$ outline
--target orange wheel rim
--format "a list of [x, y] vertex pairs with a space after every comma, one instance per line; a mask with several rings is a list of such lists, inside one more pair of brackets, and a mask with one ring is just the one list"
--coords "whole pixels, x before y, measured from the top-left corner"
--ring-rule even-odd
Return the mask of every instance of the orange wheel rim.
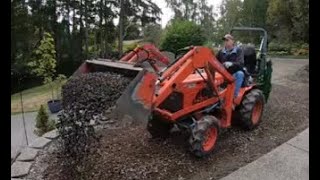
[[214, 148], [217, 137], [217, 129], [215, 128], [211, 128], [207, 130], [205, 137], [205, 139], [202, 145], [203, 146], [203, 150], [205, 151], [209, 151], [213, 148]]
[[253, 124], [257, 124], [260, 118], [262, 113], [263, 105], [261, 101], [257, 101], [253, 109], [252, 116], [252, 120]]

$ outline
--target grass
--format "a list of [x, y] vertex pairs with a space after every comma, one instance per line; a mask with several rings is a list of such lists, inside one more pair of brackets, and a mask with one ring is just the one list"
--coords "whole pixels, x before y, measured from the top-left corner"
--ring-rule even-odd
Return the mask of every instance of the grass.
[[[40, 105], [45, 105], [43, 106], [47, 107], [47, 101], [51, 99], [52, 97], [51, 85], [47, 84], [43, 85], [32, 88], [22, 91], [22, 96], [24, 112], [32, 112], [37, 111], [40, 107]], [[16, 94], [11, 95], [11, 114], [16, 114], [21, 113], [20, 93], [16, 93]], [[59, 90], [54, 90], [54, 96], [56, 99], [57, 95], [57, 92], [61, 93], [61, 86], [57, 88]]]
[[141, 42], [143, 39], [138, 39], [134, 40], [127, 40], [123, 41], [123, 45], [131, 45], [132, 44]]

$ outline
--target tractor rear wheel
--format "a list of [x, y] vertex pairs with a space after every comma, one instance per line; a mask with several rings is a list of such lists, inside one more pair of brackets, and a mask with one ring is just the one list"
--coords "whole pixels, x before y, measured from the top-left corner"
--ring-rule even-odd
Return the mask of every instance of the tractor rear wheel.
[[171, 128], [172, 130], [173, 125], [172, 123], [168, 123], [161, 120], [158, 116], [154, 115], [149, 119], [147, 126], [147, 129], [150, 134], [151, 134], [152, 138], [167, 138], [169, 136], [170, 132]]
[[262, 114], [263, 114], [265, 99], [264, 101], [264, 96], [262, 91], [258, 89], [253, 89], [248, 93], [246, 94], [241, 103], [239, 110], [240, 118], [239, 117], [240, 124], [243, 128], [247, 130], [251, 130], [258, 126], [261, 120]]
[[199, 120], [198, 120], [193, 128], [192, 127], [191, 133], [190, 140], [189, 138], [190, 149], [193, 154], [198, 157], [203, 157], [210, 154], [214, 149], [218, 137], [219, 129], [218, 119], [213, 116], [207, 115], [208, 116], [204, 116]]

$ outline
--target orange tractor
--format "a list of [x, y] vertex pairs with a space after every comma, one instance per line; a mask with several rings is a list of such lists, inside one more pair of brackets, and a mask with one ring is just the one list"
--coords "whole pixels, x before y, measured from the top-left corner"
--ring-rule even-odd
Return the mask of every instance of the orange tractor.
[[[140, 52], [145, 52], [146, 55], [141, 58], [137, 58], [136, 61], [140, 69], [131, 69], [131, 72], [136, 71], [134, 79], [120, 98], [117, 103], [117, 107], [115, 113], [119, 115], [129, 115], [135, 119], [147, 122], [147, 129], [154, 138], [167, 137], [175, 124], [180, 129], [186, 130], [190, 132], [190, 137], [189, 141], [191, 152], [198, 157], [202, 157], [211, 153], [215, 147], [219, 133], [219, 129], [224, 128], [229, 128], [237, 120], [245, 129], [251, 129], [257, 126], [260, 122], [264, 107], [271, 88], [271, 71], [272, 73], [271, 61], [266, 61], [267, 39], [267, 34], [265, 30], [258, 28], [236, 28], [232, 30], [246, 30], [263, 32], [264, 34], [258, 55], [249, 61], [247, 57], [253, 57], [252, 54], [245, 54], [245, 62], [250, 62], [244, 66], [252, 66], [253, 61], [255, 68], [250, 72], [246, 72], [245, 80], [237, 98], [234, 98], [235, 84], [235, 79], [216, 58], [211, 49], [199, 46], [189, 47], [183, 49], [183, 54], [169, 64], [167, 59], [158, 54], [152, 53], [153, 49], [149, 49], [140, 48]], [[82, 72], [97, 71], [86, 67], [81, 70]], [[166, 65], [161, 68], [155, 65], [158, 62], [162, 62]], [[119, 62], [115, 62], [119, 68]]]

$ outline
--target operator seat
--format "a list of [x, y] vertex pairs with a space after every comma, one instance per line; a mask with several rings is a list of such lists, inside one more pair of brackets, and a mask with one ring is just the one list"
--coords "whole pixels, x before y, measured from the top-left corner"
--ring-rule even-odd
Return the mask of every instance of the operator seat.
[[252, 77], [251, 75], [256, 73], [256, 68], [257, 60], [255, 47], [252, 45], [246, 44], [248, 45], [241, 45], [240, 47], [242, 50], [244, 57], [244, 67], [243, 72], [245, 73], [245, 77], [243, 82], [242, 87], [250, 86], [250, 85], [252, 81]]
[[250, 45], [243, 45], [241, 46], [244, 56], [244, 67], [248, 70], [246, 71], [250, 74], [254, 74], [256, 73], [255, 71], [257, 62], [256, 55], [256, 51], [254, 46]]

